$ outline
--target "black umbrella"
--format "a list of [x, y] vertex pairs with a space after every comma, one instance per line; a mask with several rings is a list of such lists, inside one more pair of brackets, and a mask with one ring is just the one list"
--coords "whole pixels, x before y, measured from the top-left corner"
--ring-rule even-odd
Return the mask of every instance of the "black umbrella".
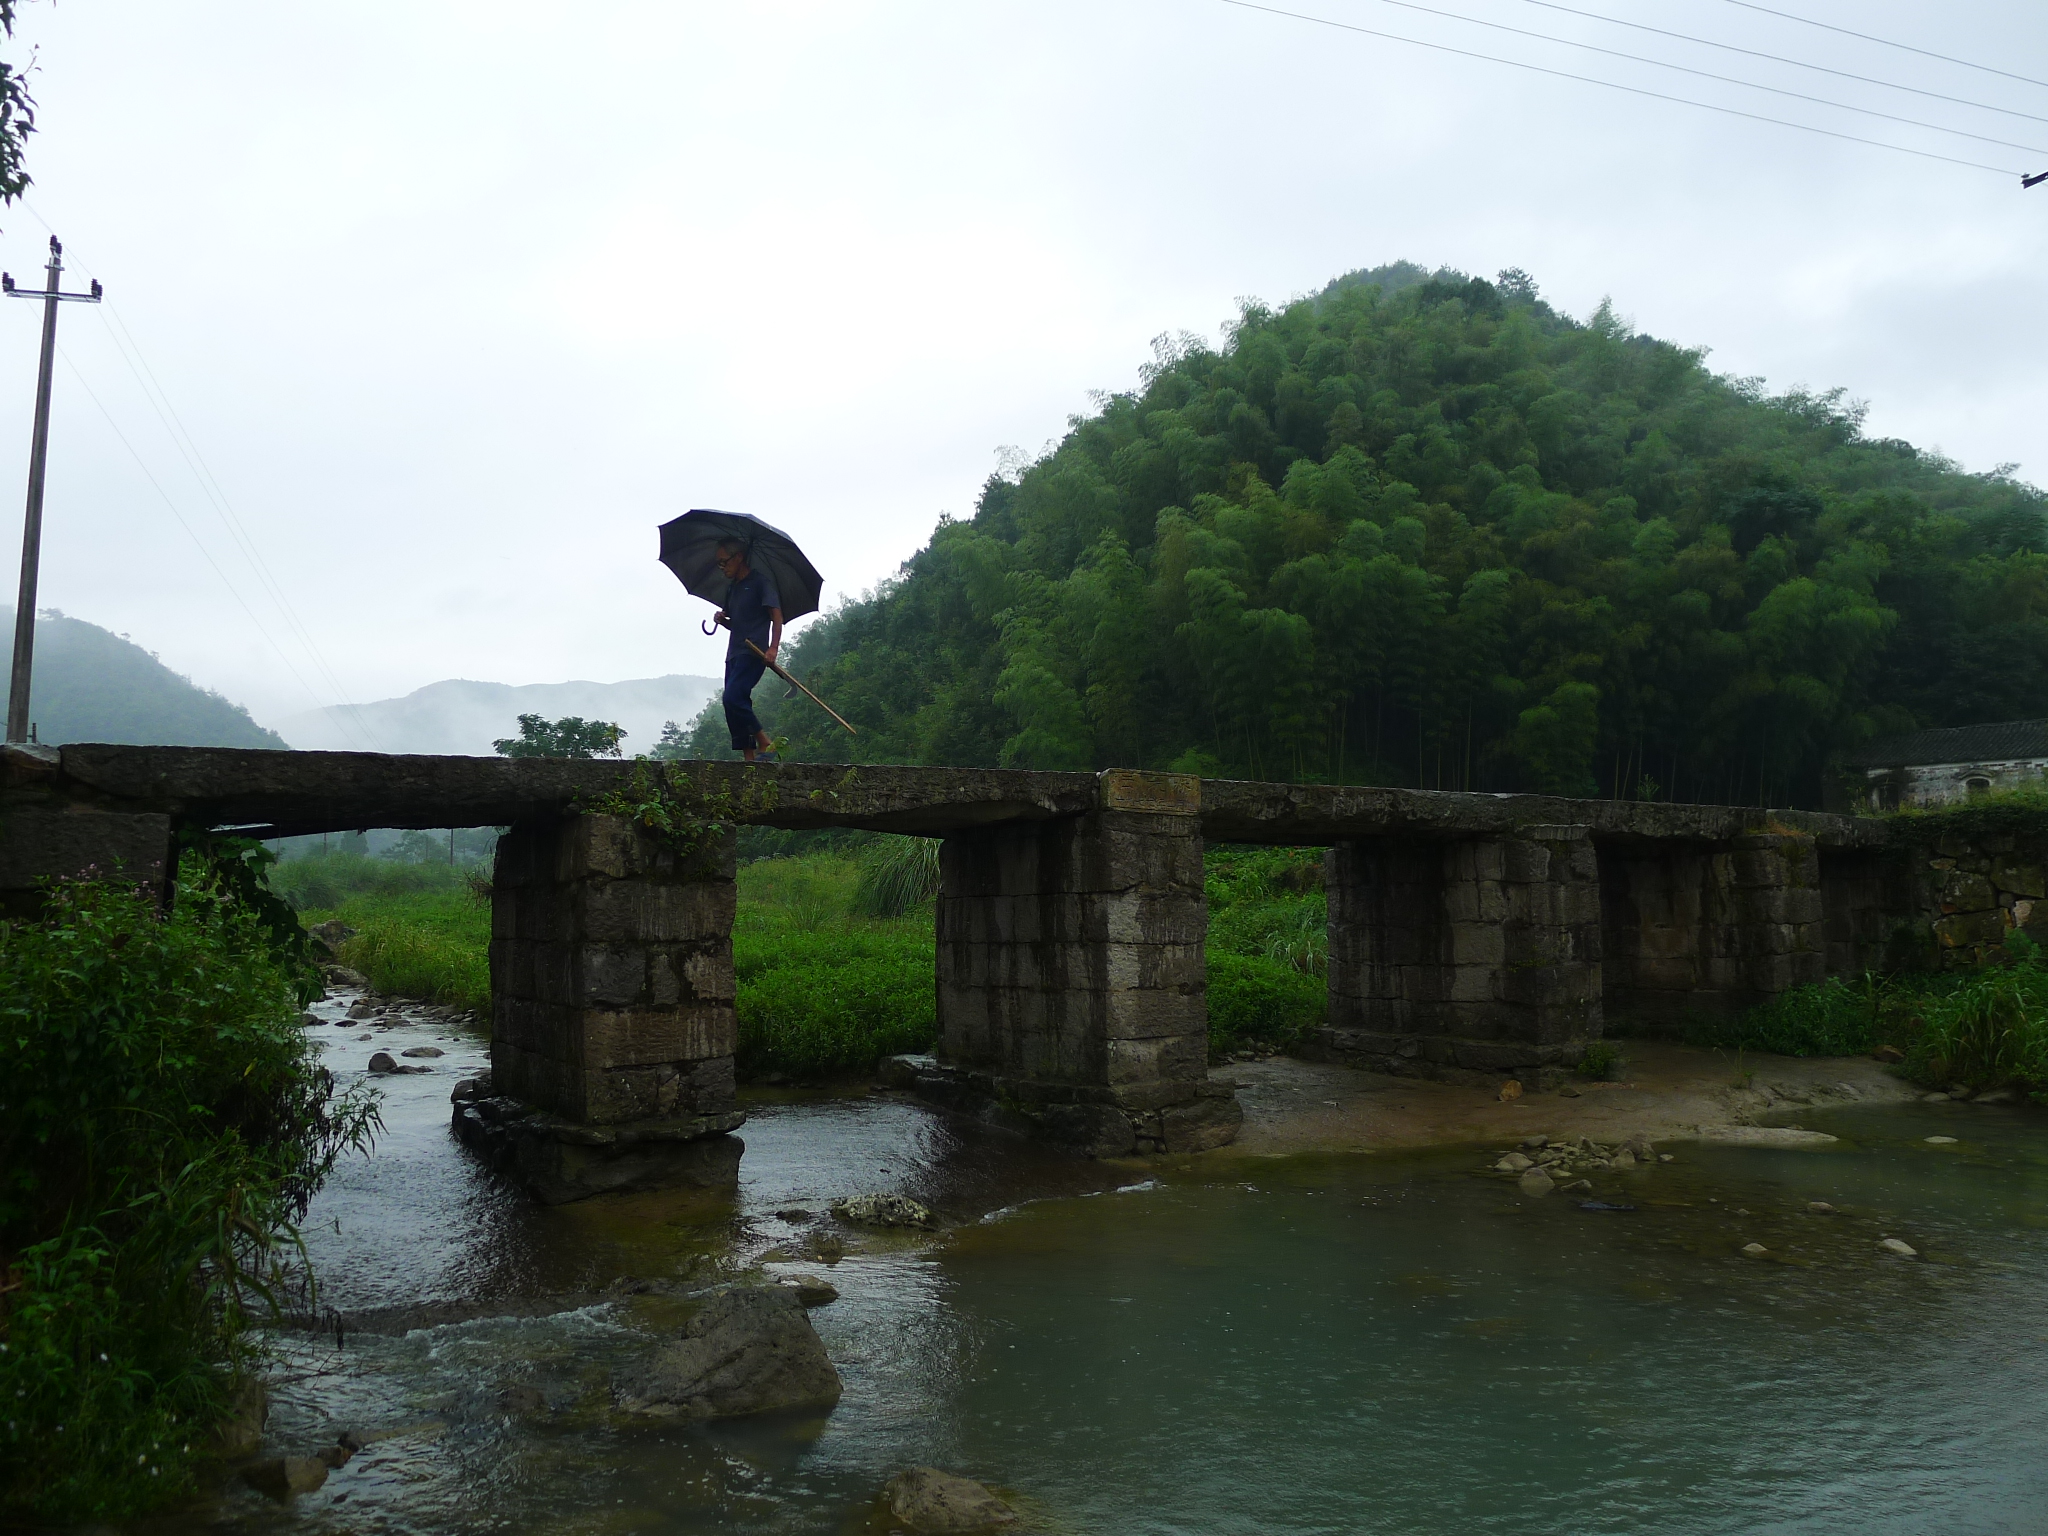
[[[750, 568], [763, 570], [775, 585], [784, 622], [818, 611], [823, 579], [790, 536], [752, 516], [707, 509], [693, 509], [660, 527], [660, 559], [692, 594], [724, 609], [731, 583], [716, 564], [717, 549], [723, 543], [739, 543]], [[752, 641], [745, 640], [746, 647], [795, 690], [800, 690], [852, 733], [854, 727]]]
[[743, 549], [748, 566], [766, 573], [776, 589], [785, 623], [819, 610], [823, 579], [789, 535], [750, 515], [695, 508], [661, 526], [659, 560], [675, 574], [690, 593], [723, 609], [731, 583], [716, 565], [718, 544], [733, 541]]

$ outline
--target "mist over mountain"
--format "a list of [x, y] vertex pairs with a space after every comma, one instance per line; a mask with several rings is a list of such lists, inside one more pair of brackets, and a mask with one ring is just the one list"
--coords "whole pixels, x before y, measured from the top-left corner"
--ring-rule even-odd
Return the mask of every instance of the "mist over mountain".
[[399, 698], [304, 712], [277, 721], [278, 729], [293, 748], [317, 750], [369, 750], [414, 754], [491, 755], [494, 740], [517, 735], [517, 716], [530, 712], [554, 720], [568, 715], [614, 722], [626, 727], [625, 754], [652, 751], [667, 720], [688, 723], [718, 690], [719, 681], [703, 676], [670, 675], [611, 683], [584, 681], [520, 685], [456, 679], [432, 683]]
[[[155, 655], [124, 636], [53, 610], [44, 610], [37, 620], [31, 710], [38, 740], [49, 745], [76, 742], [278, 748], [285, 744], [279, 736], [257, 724], [245, 708], [167, 668]], [[0, 630], [10, 648], [16, 611], [0, 607]]]

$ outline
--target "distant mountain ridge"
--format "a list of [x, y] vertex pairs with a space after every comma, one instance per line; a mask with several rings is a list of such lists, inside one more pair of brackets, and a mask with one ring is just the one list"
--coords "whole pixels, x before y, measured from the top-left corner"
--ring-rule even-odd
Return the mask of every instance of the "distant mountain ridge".
[[[54, 610], [43, 610], [37, 621], [30, 715], [40, 742], [56, 745], [69, 742], [281, 748], [284, 740], [256, 723], [245, 708], [171, 670], [149, 651], [118, 634]], [[0, 607], [0, 632], [10, 645], [16, 611]]]
[[403, 697], [303, 712], [276, 721], [277, 729], [292, 747], [304, 750], [370, 750], [405, 754], [492, 755], [494, 740], [517, 735], [517, 716], [526, 712], [554, 720], [568, 715], [614, 722], [626, 728], [625, 754], [652, 751], [666, 721], [674, 720], [686, 728], [721, 684], [703, 676], [670, 675], [611, 683], [584, 681], [522, 685], [450, 679], [427, 685]]

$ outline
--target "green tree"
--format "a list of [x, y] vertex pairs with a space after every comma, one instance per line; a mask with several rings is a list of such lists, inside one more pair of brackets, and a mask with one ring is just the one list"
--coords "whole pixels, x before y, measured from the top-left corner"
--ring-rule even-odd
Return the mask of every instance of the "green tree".
[[[1554, 311], [1519, 270], [1497, 282], [1402, 264], [1354, 273], [1280, 309], [1248, 304], [1222, 348], [1162, 337], [1132, 390], [1109, 396], [1038, 461], [986, 484], [972, 521], [945, 520], [894, 579], [794, 638], [790, 661], [863, 727], [852, 742], [806, 705], [767, 700], [762, 717], [798, 758], [1072, 767], [1194, 765], [1267, 777], [1634, 796], [1648, 783], [1677, 800], [1818, 804], [1832, 756], [1885, 730], [2048, 715], [2048, 550], [2042, 493], [2001, 471], [1977, 476], [1907, 443], [1865, 437], [1861, 409], [1834, 392], [1766, 395], [1755, 381], [1712, 375], [1701, 351], [1629, 333], [1608, 305], [1583, 322]], [[721, 744], [707, 713], [696, 744]]]
[[521, 714], [518, 718], [519, 733], [517, 737], [496, 740], [493, 744], [495, 753], [512, 758], [573, 758], [622, 757], [621, 743], [627, 732], [616, 724], [566, 716], [551, 723], [537, 714]]

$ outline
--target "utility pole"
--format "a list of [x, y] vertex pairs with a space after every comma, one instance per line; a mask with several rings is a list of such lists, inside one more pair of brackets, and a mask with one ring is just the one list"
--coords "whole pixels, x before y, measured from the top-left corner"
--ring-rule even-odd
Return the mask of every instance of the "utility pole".
[[11, 745], [27, 743], [30, 729], [29, 709], [45, 476], [58, 303], [65, 301], [101, 302], [103, 285], [95, 278], [88, 293], [60, 293], [61, 243], [52, 235], [45, 290], [17, 290], [11, 275], [0, 271], [0, 295], [42, 299], [44, 307], [40, 360], [27, 494], [22, 565], [18, 598], [5, 741]]

